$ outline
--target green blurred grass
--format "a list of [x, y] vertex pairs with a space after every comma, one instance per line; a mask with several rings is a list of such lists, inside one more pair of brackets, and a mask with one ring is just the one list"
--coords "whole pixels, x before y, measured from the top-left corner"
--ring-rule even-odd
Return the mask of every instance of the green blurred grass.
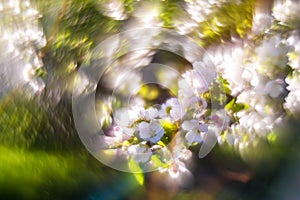
[[90, 190], [89, 186], [91, 186], [97, 182], [100, 178], [104, 176], [100, 167], [97, 171], [93, 171], [87, 164], [87, 160], [85, 156], [81, 155], [76, 156], [68, 154], [65, 155], [61, 154], [51, 154], [40, 151], [33, 151], [23, 150], [16, 148], [12, 148], [0, 146], [0, 188], [1, 198], [6, 197], [5, 199], [63, 199], [69, 197], [77, 199], [89, 190]]
[[133, 197], [145, 195], [144, 187], [139, 184], [133, 174], [119, 172], [102, 165], [88, 154], [84, 153], [80, 154], [48, 153], [44, 151], [32, 151], [15, 148], [0, 146], [0, 199], [16, 199], [20, 200], [25, 199], [98, 199], [122, 199], [128, 197]]

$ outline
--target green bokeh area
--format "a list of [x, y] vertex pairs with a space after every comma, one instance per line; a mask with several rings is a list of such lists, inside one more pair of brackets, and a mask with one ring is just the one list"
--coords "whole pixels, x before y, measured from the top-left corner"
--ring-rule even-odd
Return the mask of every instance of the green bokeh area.
[[[6, 199], [87, 199], [95, 193], [95, 196], [102, 196], [106, 199], [110, 199], [113, 196], [121, 199], [134, 189], [138, 189], [140, 187], [133, 176], [129, 174], [121, 174], [97, 164], [96, 161], [86, 155], [82, 154], [72, 155], [74, 154], [53, 153], [49, 153], [38, 151], [27, 151], [14, 148], [0, 147], [0, 158], [1, 162], [0, 167], [1, 172], [0, 177], [0, 188], [1, 198]], [[126, 183], [127, 188], [118, 192], [121, 181]], [[109, 187], [107, 191], [103, 189]], [[112, 193], [116, 190], [117, 194]]]
[[[0, 123], [0, 189], [1, 199], [87, 199], [95, 193], [96, 197], [100, 196], [106, 199], [115, 198], [122, 198], [127, 196], [129, 192], [141, 186], [136, 177], [132, 174], [118, 172], [103, 165], [89, 154], [82, 145], [78, 137], [74, 128], [69, 124], [67, 131], [61, 127], [66, 120], [66, 115], [61, 114], [54, 116], [41, 105], [36, 103], [36, 100], [24, 98], [20, 95], [21, 91], [17, 91], [12, 94], [6, 96], [0, 103], [1, 110]], [[119, 190], [119, 181], [125, 182], [126, 187], [116, 194], [103, 190], [109, 186], [109, 191]]]

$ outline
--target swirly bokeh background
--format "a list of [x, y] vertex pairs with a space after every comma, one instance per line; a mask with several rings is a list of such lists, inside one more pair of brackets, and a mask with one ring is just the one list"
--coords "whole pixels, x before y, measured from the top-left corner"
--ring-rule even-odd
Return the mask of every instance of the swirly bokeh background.
[[299, 119], [300, 107], [300, 55], [300, 4], [297, 0], [79, 0], [0, 0], [0, 199], [179, 199], [298, 199], [300, 179], [298, 170], [300, 163]]

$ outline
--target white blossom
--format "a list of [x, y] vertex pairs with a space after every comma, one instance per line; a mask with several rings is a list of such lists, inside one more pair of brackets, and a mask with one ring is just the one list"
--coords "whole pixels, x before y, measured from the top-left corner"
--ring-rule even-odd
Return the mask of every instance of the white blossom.
[[116, 126], [112, 126], [106, 134], [109, 136], [102, 136], [103, 139], [105, 144], [110, 145], [108, 146], [113, 147], [119, 145], [123, 142], [131, 138], [130, 137], [130, 136], [126, 134], [124, 134], [122, 129], [120, 127]]
[[290, 52], [289, 51], [288, 56], [289, 62], [288, 63], [291, 67], [292, 69], [300, 71], [300, 39], [298, 35], [291, 35], [287, 40], [289, 44], [292, 48]]
[[7, 92], [13, 89], [24, 87], [26, 91], [25, 94], [34, 95], [42, 91], [45, 86], [43, 80], [37, 77], [36, 72], [39, 69], [44, 65], [38, 53], [39, 49], [46, 45], [46, 40], [42, 28], [39, 23], [38, 19], [42, 16], [39, 13], [28, 0], [9, 0], [5, 1], [1, 1], [0, 4], [0, 67], [1, 70], [0, 75], [1, 80], [0, 89], [1, 92]]
[[255, 51], [257, 64], [255, 66], [259, 73], [264, 74], [269, 77], [272, 78], [279, 73], [280, 73], [286, 68], [288, 61], [287, 53], [289, 49], [289, 46], [284, 43], [282, 38], [279, 38], [281, 37], [277, 35], [272, 37], [268, 40], [264, 40], [261, 45], [256, 48]]
[[252, 65], [246, 64], [245, 65], [246, 53], [242, 44], [236, 44], [232, 46], [226, 46], [222, 48], [215, 48], [210, 50], [211, 54], [211, 58], [212, 57], [216, 58], [213, 60], [216, 66], [217, 71], [221, 73], [222, 77], [226, 79], [229, 83], [229, 87], [231, 91], [232, 95], [236, 95], [247, 87], [255, 72]]
[[286, 78], [287, 85], [288, 83], [287, 89], [289, 92], [288, 96], [285, 99], [284, 108], [295, 114], [299, 113], [300, 109], [300, 76], [298, 72], [294, 71], [292, 75]]
[[145, 2], [140, 2], [137, 7], [133, 14], [139, 24], [139, 27], [158, 27], [162, 25], [162, 23], [159, 17], [160, 14], [162, 9], [162, 4], [161, 6], [160, 2], [147, 2], [143, 1]]
[[216, 73], [214, 69], [210, 66], [206, 66], [204, 62], [198, 62], [194, 63], [194, 69], [192, 70], [187, 71], [182, 75], [185, 80], [190, 86], [194, 91], [197, 94], [201, 94], [207, 91], [208, 91], [210, 85], [216, 77]]
[[299, 0], [298, 2], [291, 0], [287, 0], [283, 2], [280, 1], [274, 6], [273, 10], [273, 14], [274, 18], [284, 24], [293, 25], [299, 23], [300, 19], [300, 4]]
[[187, 34], [191, 32], [198, 26], [197, 22], [196, 22], [192, 19], [188, 17], [187, 16], [182, 14], [183, 15], [178, 14], [180, 15], [175, 17], [177, 18], [174, 19], [174, 25], [177, 30], [178, 33], [182, 35], [183, 35]]
[[284, 81], [280, 79], [276, 79], [278, 80], [272, 80], [267, 82], [263, 90], [264, 90], [264, 93], [269, 95], [269, 96], [273, 98], [277, 98], [283, 93], [285, 89], [284, 88]]
[[150, 122], [143, 122], [139, 123], [138, 128], [139, 132], [139, 136], [143, 139], [149, 141], [153, 143], [157, 143], [161, 138], [164, 134], [164, 130], [163, 128], [158, 121], [154, 120]]
[[198, 143], [202, 142], [203, 136], [207, 131], [208, 133], [208, 126], [205, 124], [201, 123], [198, 121], [194, 119], [193, 119], [189, 121], [184, 121], [182, 125], [182, 129], [188, 132], [186, 133], [185, 137], [187, 141], [189, 143], [187, 144], [192, 144], [194, 142], [198, 142]]
[[252, 32], [256, 35], [258, 35], [262, 33], [271, 27], [272, 21], [273, 23], [273, 19], [270, 15], [263, 13], [256, 13], [253, 18], [252, 27]]
[[213, 112], [212, 113], [210, 117], [211, 122], [212, 120], [213, 125], [217, 127], [217, 128], [222, 130], [227, 128], [228, 125], [230, 121], [230, 117], [229, 117], [227, 112], [223, 109], [219, 109], [221, 110], [217, 110]]
[[185, 109], [194, 105], [201, 99], [199, 96], [196, 96], [192, 88], [186, 81], [187, 80], [181, 79], [178, 83], [178, 95], [182, 104], [182, 105]]
[[[253, 21], [252, 32], [242, 40], [232, 38], [232, 44], [223, 44], [218, 47], [212, 47], [209, 54], [202, 57], [192, 51], [190, 44], [169, 45], [179, 51], [182, 47], [185, 56], [190, 58], [194, 68], [184, 71], [180, 79], [175, 73], [166, 79], [168, 87], [172, 87], [173, 82], [178, 84], [178, 95], [169, 99], [161, 105], [152, 107], [136, 106], [124, 110], [115, 117], [115, 124], [119, 128], [115, 136], [116, 140], [128, 145], [128, 152], [139, 164], [148, 162], [152, 165], [158, 165], [159, 170], [168, 172], [171, 177], [177, 178], [184, 172], [188, 172], [186, 165], [192, 153], [189, 147], [194, 144], [203, 143], [198, 156], [210, 150], [217, 141], [221, 144], [225, 142], [242, 153], [253, 147], [259, 139], [266, 138], [283, 123], [284, 117], [288, 111], [294, 114], [300, 113], [300, 52], [299, 31], [290, 32], [290, 28], [298, 25], [300, 18], [300, 7], [297, 1], [286, 0], [280, 8], [277, 3], [273, 10], [273, 17], [263, 13], [255, 13]], [[207, 0], [197, 1], [186, 1], [183, 14], [174, 19], [175, 30], [180, 34], [188, 34], [221, 4], [226, 1]], [[142, 26], [162, 26], [159, 18], [160, 4], [152, 5], [140, 2], [133, 14], [135, 23]], [[206, 93], [213, 92], [211, 85], [219, 82], [225, 84], [226, 93], [230, 98], [225, 110], [221, 106], [215, 109], [210, 100], [205, 101]], [[165, 130], [160, 123], [165, 120], [179, 128], [175, 138], [172, 137], [172, 148], [163, 145]], [[139, 40], [151, 47], [152, 40], [160, 33], [156, 33], [149, 37], [141, 32], [142, 37], [132, 34], [131, 44]], [[172, 37], [169, 41], [158, 41], [157, 45], [161, 44], [172, 43]], [[142, 13], [143, 8], [150, 8], [148, 13]], [[278, 21], [286, 26], [276, 26]], [[132, 77], [127, 76], [128, 84]], [[217, 20], [217, 26], [223, 26]], [[134, 69], [138, 64], [134, 62]], [[149, 58], [146, 63], [152, 62]], [[133, 141], [128, 139], [134, 137]]]
[[170, 121], [176, 121], [180, 120], [183, 116], [185, 111], [184, 110], [183, 106], [182, 106], [177, 98], [170, 98], [161, 106], [160, 115], [162, 118], [167, 117], [168, 117], [172, 120]]
[[145, 109], [141, 109], [140, 112], [140, 118], [146, 120], [152, 120], [158, 117], [159, 116], [159, 112], [156, 108], [150, 107], [150, 108], [143, 110]]
[[228, 1], [226, 0], [217, 1], [213, 0], [202, 0], [188, 1], [186, 0], [185, 11], [190, 15], [192, 19], [199, 23], [206, 20], [207, 16], [213, 12], [215, 8], [221, 4], [222, 3]]
[[110, 17], [115, 20], [123, 20], [127, 18], [125, 11], [123, 2], [119, 0], [105, 0], [104, 2], [100, 4], [101, 10], [106, 16]]
[[129, 155], [131, 155], [136, 162], [140, 163], [144, 163], [150, 160], [152, 153], [150, 149], [144, 144], [138, 144], [136, 145], [132, 145], [128, 147], [128, 151]]

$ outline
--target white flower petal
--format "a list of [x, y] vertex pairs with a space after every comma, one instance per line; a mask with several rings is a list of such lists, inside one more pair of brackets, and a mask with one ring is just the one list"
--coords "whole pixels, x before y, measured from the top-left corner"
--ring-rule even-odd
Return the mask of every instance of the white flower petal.
[[160, 137], [157, 135], [153, 137], [148, 139], [149, 141], [153, 143], [156, 143], [161, 140], [159, 139], [162, 137]]
[[143, 139], [151, 137], [150, 132], [150, 127], [149, 123], [145, 122], [141, 122], [138, 126], [139, 134], [142, 139]]
[[208, 126], [205, 124], [199, 124], [198, 129], [199, 131], [204, 132], [208, 132]]
[[233, 145], [235, 140], [234, 136], [231, 134], [227, 134], [226, 136], [226, 140], [228, 144]]
[[186, 135], [185, 137], [189, 144], [192, 144], [194, 142], [199, 142], [199, 144], [202, 140], [202, 138], [200, 134], [194, 131], [189, 131]]
[[179, 81], [178, 84], [178, 93], [179, 97], [184, 98], [188, 98], [194, 95], [194, 92], [192, 88], [187, 82], [187, 81], [183, 79]]
[[162, 137], [164, 134], [164, 130], [165, 129], [161, 128], [154, 139], [156, 140], [151, 142], [156, 143], [162, 138]]
[[151, 123], [150, 126], [151, 131], [154, 133], [154, 136], [148, 139], [153, 143], [155, 143], [159, 141], [163, 135], [164, 134], [164, 130], [160, 124], [158, 124], [160, 123], [155, 121]]
[[150, 120], [155, 118], [158, 117], [158, 113], [159, 114], [157, 109], [155, 108], [150, 107], [148, 110], [147, 108], [148, 116]]
[[180, 120], [183, 116], [184, 114], [184, 110], [179, 101], [177, 98], [170, 98], [162, 105], [162, 109], [161, 113], [163, 113], [159, 116], [170, 116], [171, 120], [176, 121]]
[[125, 127], [129, 125], [130, 120], [129, 119], [128, 110], [126, 109], [121, 109], [117, 111], [114, 115], [115, 120], [117, 124], [121, 127]]
[[135, 131], [135, 129], [131, 128], [125, 128], [127, 127], [120, 129], [124, 132], [123, 133], [129, 136], [133, 136], [133, 135]]
[[136, 162], [140, 162], [144, 163], [148, 161], [149, 161], [150, 158], [152, 154], [150, 150], [144, 145], [133, 145], [128, 148], [128, 152], [133, 158]]
[[183, 129], [188, 131], [191, 130], [192, 130], [198, 126], [199, 122], [196, 120], [193, 119], [189, 121], [184, 121], [182, 125], [182, 127]]
[[183, 113], [184, 113], [180, 106], [176, 107], [173, 107], [173, 108], [170, 112], [171, 117], [175, 120], [173, 121], [177, 121], [179, 120], [183, 117]]
[[149, 125], [151, 130], [153, 130], [155, 132], [160, 131], [158, 130], [162, 129], [162, 127], [158, 121], [152, 121]]
[[133, 156], [133, 157], [136, 162], [140, 162], [144, 163], [148, 161], [149, 161], [150, 158], [152, 154], [150, 153], [152, 152], [148, 152], [146, 153], [141, 153]]

